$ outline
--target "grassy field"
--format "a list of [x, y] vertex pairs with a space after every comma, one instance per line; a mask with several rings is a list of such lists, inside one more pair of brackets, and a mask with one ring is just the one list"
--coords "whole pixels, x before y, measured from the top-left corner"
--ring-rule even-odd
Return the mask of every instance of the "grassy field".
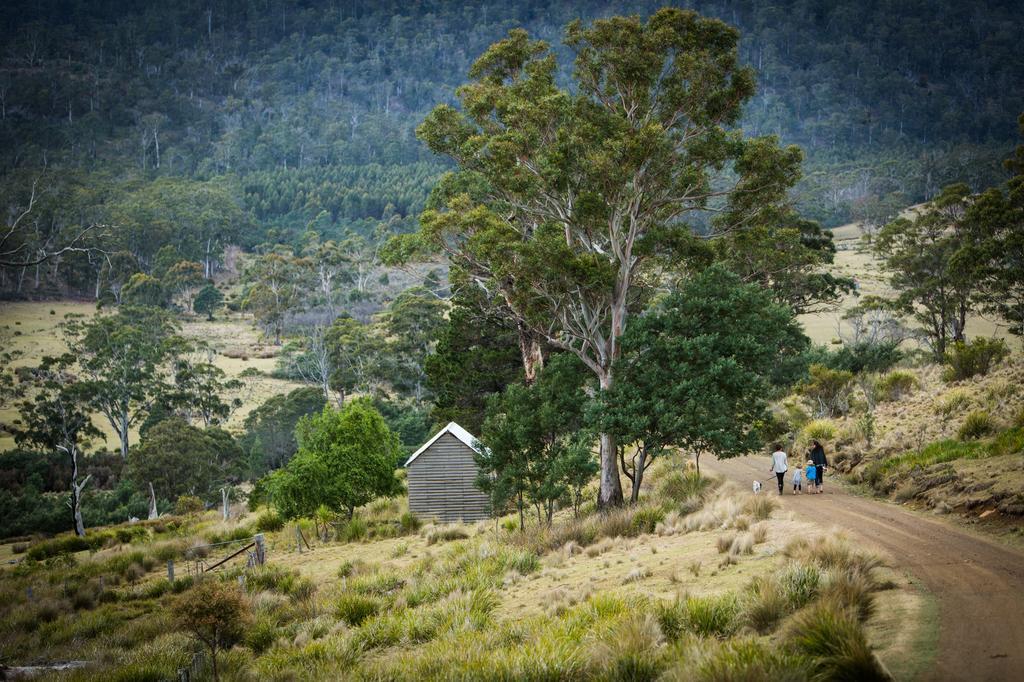
[[[247, 413], [271, 396], [289, 391], [299, 385], [267, 376], [275, 367], [277, 347], [262, 344], [250, 319], [224, 312], [213, 323], [196, 316], [183, 320], [182, 331], [185, 336], [206, 342], [216, 352], [211, 361], [226, 373], [229, 378], [239, 378], [245, 386], [237, 392], [243, 406], [233, 413], [227, 425], [229, 429], [239, 428]], [[94, 304], [73, 302], [25, 302], [21, 303], [0, 303], [0, 328], [5, 328], [12, 349], [22, 352], [22, 356], [12, 364], [19, 366], [35, 364], [42, 356], [59, 354], [66, 349], [58, 326], [68, 314], [91, 316], [97, 312]], [[114, 432], [101, 417], [94, 420], [105, 435], [107, 448], [115, 448], [117, 444]], [[9, 406], [0, 410], [0, 423], [17, 418], [17, 411]], [[13, 439], [4, 435], [0, 439], [0, 450], [13, 447]], [[260, 375], [240, 376], [247, 369], [257, 370]]]
[[[812, 341], [819, 344], [830, 345], [848, 331], [848, 325], [841, 319], [844, 312], [856, 304], [859, 296], [872, 295], [891, 297], [893, 292], [887, 283], [887, 276], [881, 269], [876, 258], [864, 249], [861, 240], [862, 232], [858, 224], [848, 224], [832, 230], [837, 247], [833, 268], [835, 275], [856, 277], [859, 287], [856, 295], [845, 296], [835, 310], [800, 316], [800, 320]], [[1005, 327], [999, 321], [986, 316], [972, 316], [968, 322], [967, 329], [969, 337], [982, 336], [993, 336], [1006, 339], [1014, 348], [1021, 348], [1021, 340], [1008, 334]]]
[[[252, 614], [241, 642], [222, 657], [222, 671], [229, 680], [365, 679], [687, 679], [809, 679], [840, 666], [858, 665], [861, 679], [873, 669], [875, 656], [899, 679], [914, 679], [935, 651], [928, 596], [879, 558], [854, 548], [835, 532], [813, 548], [800, 538], [822, 536], [822, 530], [777, 509], [771, 497], [746, 494], [729, 485], [694, 485], [667, 462], [653, 473], [644, 505], [606, 516], [591, 514], [578, 521], [561, 511], [550, 529], [535, 524], [519, 534], [510, 518], [464, 526], [420, 526], [407, 515], [405, 499], [381, 500], [358, 511], [355, 522], [340, 525], [330, 539], [318, 540], [309, 524], [302, 524], [314, 547], [297, 552], [293, 524], [268, 532], [268, 566], [245, 574], [245, 599]], [[107, 541], [97, 551], [74, 553], [70, 559], [20, 563], [0, 570], [0, 660], [11, 666], [74, 660], [87, 662], [85, 670], [51, 674], [51, 679], [164, 679], [188, 664], [196, 647], [174, 622], [177, 604], [191, 588], [189, 548], [203, 543], [250, 536], [262, 517], [239, 507], [233, 520], [221, 523], [213, 514], [126, 526], [120, 541], [114, 531], [92, 530]], [[42, 541], [31, 548], [3, 546], [3, 558], [45, 555], [48, 546]], [[176, 560], [179, 581], [169, 585], [164, 562]], [[214, 577], [234, 585], [238, 569], [230, 568]], [[212, 549], [207, 564], [229, 550]]]

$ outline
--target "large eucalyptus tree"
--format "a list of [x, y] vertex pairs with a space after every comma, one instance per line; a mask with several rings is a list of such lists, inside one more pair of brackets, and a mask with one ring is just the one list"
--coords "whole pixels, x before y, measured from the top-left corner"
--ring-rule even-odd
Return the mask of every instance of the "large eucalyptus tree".
[[[469, 70], [470, 81], [457, 91], [461, 108], [443, 104], [432, 111], [417, 132], [434, 152], [453, 158], [459, 170], [440, 187], [447, 192], [444, 208], [428, 210], [421, 216], [422, 237], [447, 251], [455, 267], [465, 270], [476, 284], [504, 301], [512, 318], [538, 339], [576, 353], [598, 379], [601, 391], [613, 386], [612, 367], [630, 316], [659, 280], [658, 267], [679, 259], [699, 238], [778, 218], [785, 206], [787, 190], [798, 177], [801, 154], [797, 148], [781, 149], [774, 138], [747, 138], [735, 127], [743, 104], [754, 92], [754, 72], [738, 63], [738, 31], [722, 22], [678, 9], [662, 9], [648, 18], [617, 17], [567, 25], [565, 42], [575, 54], [572, 84], [561, 88], [558, 62], [547, 44], [518, 29], [490, 47]], [[600, 505], [622, 503], [614, 433], [601, 434]]]

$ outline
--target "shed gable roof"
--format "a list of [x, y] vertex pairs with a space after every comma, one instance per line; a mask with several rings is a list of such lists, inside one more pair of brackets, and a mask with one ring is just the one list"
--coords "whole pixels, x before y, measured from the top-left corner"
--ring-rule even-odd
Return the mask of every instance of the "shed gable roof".
[[476, 438], [463, 428], [454, 422], [450, 422], [423, 445], [406, 461], [405, 466], [408, 467], [417, 457], [428, 449], [444, 434], [449, 433], [474, 451], [480, 453], [481, 449]]

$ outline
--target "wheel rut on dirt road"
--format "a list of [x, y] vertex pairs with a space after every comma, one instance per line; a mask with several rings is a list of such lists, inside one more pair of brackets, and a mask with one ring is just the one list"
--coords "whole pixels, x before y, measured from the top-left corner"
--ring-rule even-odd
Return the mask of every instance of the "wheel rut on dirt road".
[[[882, 501], [867, 499], [851, 494], [826, 475], [824, 495], [791, 495], [789, 476], [785, 495], [781, 497], [783, 508], [823, 526], [843, 528], [854, 539], [876, 546], [889, 558], [894, 568], [905, 571], [919, 580], [937, 599], [940, 617], [938, 651], [934, 666], [921, 677], [926, 680], [1012, 681], [1024, 679], [1024, 553], [958, 528], [947, 522], [928, 518]], [[776, 495], [774, 476], [768, 473], [768, 457], [750, 456], [708, 463], [705, 467], [747, 488], [756, 479], [765, 483], [763, 494]]]

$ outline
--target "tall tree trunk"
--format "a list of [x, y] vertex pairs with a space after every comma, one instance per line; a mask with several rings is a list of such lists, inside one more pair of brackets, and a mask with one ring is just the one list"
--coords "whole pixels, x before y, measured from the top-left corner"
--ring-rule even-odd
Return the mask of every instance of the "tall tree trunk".
[[150, 500], [148, 518], [149, 520], [153, 520], [159, 517], [154, 488], [152, 482], [148, 483], [150, 495]]
[[72, 512], [72, 517], [76, 536], [83, 537], [85, 536], [84, 522], [81, 510], [81, 501], [82, 493], [92, 474], [86, 476], [80, 483], [78, 480], [78, 453], [76, 445], [71, 445], [66, 451], [71, 461], [72, 470], [71, 481], [71, 500], [68, 502]]
[[[617, 458], [616, 440], [614, 435], [609, 433], [602, 433], [599, 435], [600, 441], [600, 452], [599, 456], [600, 468], [600, 476], [598, 502], [598, 507], [602, 509], [622, 506], [623, 498]], [[610, 390], [612, 383], [611, 372], [606, 370], [600, 377], [600, 391]]]
[[129, 427], [127, 415], [123, 415], [120, 421], [118, 434], [120, 441], [120, 452], [122, 459], [126, 461], [129, 448]]

